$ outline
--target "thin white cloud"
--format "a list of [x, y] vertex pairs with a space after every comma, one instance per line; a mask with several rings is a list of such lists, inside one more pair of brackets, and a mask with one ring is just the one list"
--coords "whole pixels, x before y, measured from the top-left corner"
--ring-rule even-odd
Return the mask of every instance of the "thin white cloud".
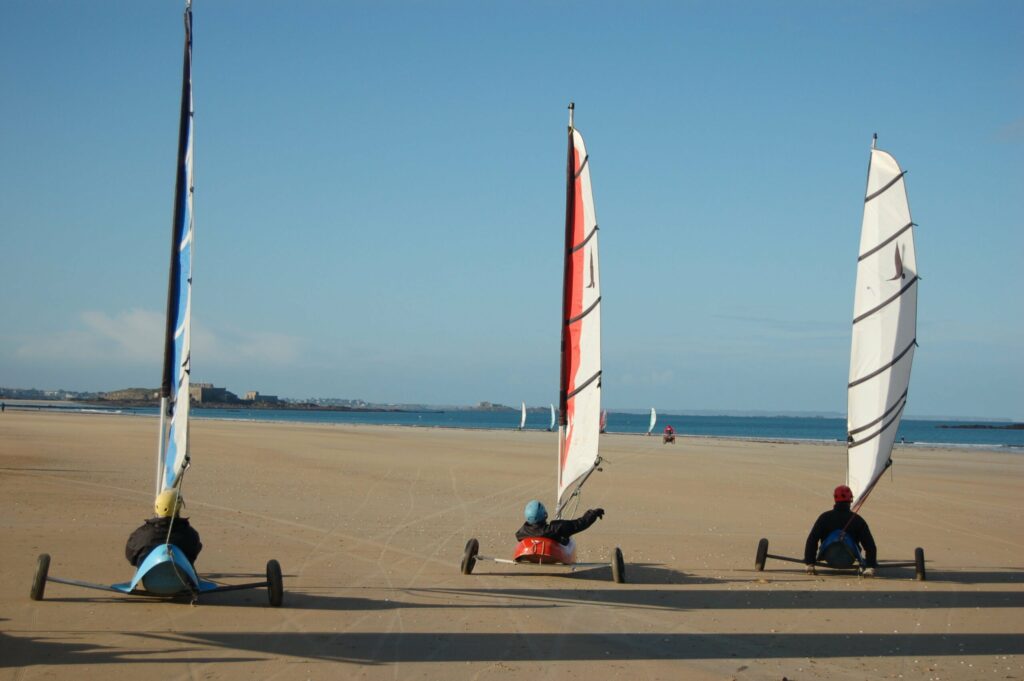
[[1018, 118], [999, 127], [995, 132], [995, 139], [1000, 142], [1007, 143], [1012, 143], [1024, 141], [1024, 118]]
[[272, 366], [276, 367], [294, 365], [302, 355], [303, 341], [298, 337], [275, 332], [251, 331], [233, 328], [213, 330], [196, 322], [193, 328], [193, 364], [201, 366], [221, 366], [230, 367], [247, 365], [256, 368], [263, 366]]
[[158, 361], [161, 354], [159, 343], [162, 336], [163, 316], [148, 310], [134, 309], [112, 315], [98, 311], [84, 311], [79, 315], [77, 328], [37, 337], [23, 338], [16, 350], [17, 357], [27, 360], [38, 360], [69, 363], [116, 361], [123, 363], [138, 364]]
[[[132, 309], [112, 314], [94, 310], [81, 312], [72, 328], [58, 333], [21, 338], [14, 352], [18, 358], [27, 361], [40, 361], [64, 364], [86, 364], [153, 365], [159, 363], [163, 350], [164, 315], [150, 310]], [[192, 352], [197, 364], [208, 367], [259, 366], [287, 366], [296, 363], [301, 356], [302, 342], [300, 338], [275, 332], [249, 331], [235, 328], [213, 329], [194, 318], [192, 334]]]

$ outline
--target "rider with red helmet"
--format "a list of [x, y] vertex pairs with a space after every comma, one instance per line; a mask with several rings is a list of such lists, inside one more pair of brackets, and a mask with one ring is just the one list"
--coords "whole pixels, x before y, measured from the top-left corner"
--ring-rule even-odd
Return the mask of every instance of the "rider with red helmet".
[[853, 548], [862, 547], [864, 551], [863, 566], [865, 575], [872, 576], [877, 565], [877, 549], [866, 521], [850, 509], [853, 498], [852, 490], [847, 485], [840, 485], [834, 489], [834, 508], [820, 515], [811, 530], [806, 542], [804, 559], [808, 573], [814, 574], [814, 565], [818, 558], [819, 544], [831, 537], [836, 533], [846, 541], [852, 540]]

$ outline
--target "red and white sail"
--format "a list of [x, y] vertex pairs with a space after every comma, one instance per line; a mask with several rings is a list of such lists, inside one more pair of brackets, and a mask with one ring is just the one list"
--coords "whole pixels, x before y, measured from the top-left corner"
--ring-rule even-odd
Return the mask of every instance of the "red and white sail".
[[893, 156], [872, 146], [870, 159], [856, 280], [848, 393], [848, 483], [854, 493], [854, 509], [858, 509], [891, 462], [891, 453], [906, 402], [916, 339], [918, 281], [912, 222], [904, 181], [904, 174]]
[[601, 296], [598, 251], [598, 228], [593, 200], [589, 161], [582, 135], [575, 129], [570, 105], [567, 180], [566, 225], [563, 296], [559, 437], [557, 492], [558, 516], [572, 494], [599, 462], [598, 452], [601, 414]]

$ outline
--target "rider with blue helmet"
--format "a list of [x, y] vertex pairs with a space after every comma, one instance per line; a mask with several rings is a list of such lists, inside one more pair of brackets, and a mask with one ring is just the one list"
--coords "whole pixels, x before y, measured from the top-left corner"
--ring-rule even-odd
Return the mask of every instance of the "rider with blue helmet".
[[589, 527], [604, 515], [604, 510], [600, 508], [585, 511], [582, 516], [574, 520], [554, 520], [549, 523], [547, 510], [539, 500], [531, 500], [524, 509], [525, 523], [516, 533], [516, 538], [520, 541], [529, 537], [541, 537], [553, 539], [564, 545], [568, 543], [571, 536], [583, 531]]

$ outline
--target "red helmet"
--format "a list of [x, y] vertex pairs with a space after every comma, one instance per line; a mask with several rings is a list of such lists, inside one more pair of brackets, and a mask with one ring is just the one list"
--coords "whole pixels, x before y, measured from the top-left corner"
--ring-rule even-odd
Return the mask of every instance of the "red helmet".
[[846, 485], [840, 485], [835, 488], [834, 493], [834, 500], [836, 503], [845, 502], [853, 502], [853, 494], [851, 489]]

